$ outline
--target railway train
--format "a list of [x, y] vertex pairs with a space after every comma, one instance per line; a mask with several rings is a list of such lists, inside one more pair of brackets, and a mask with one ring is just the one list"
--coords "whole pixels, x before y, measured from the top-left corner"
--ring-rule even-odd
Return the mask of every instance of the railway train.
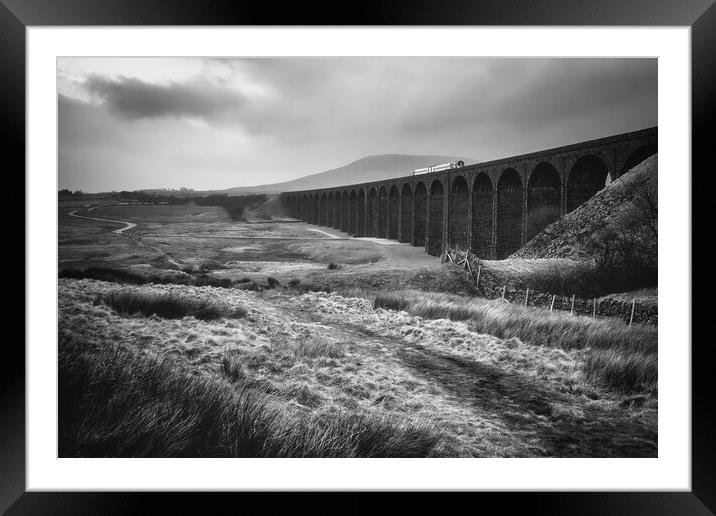
[[416, 175], [442, 171], [445, 170], [459, 168], [464, 166], [464, 161], [460, 160], [437, 165], [432, 165], [427, 167], [415, 169], [411, 170], [411, 175]]

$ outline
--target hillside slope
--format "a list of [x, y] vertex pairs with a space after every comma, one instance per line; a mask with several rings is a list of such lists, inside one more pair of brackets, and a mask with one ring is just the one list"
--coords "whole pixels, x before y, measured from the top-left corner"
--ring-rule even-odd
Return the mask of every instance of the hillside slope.
[[653, 155], [611, 183], [578, 208], [548, 226], [510, 257], [513, 258], [562, 258], [581, 259], [589, 257], [585, 247], [592, 240], [594, 235], [606, 230], [618, 231], [631, 223], [635, 216], [634, 211], [639, 208], [634, 202], [649, 192], [657, 192], [658, 155]]
[[238, 187], [222, 190], [221, 193], [235, 194], [258, 193], [273, 193], [340, 186], [373, 181], [402, 177], [410, 174], [411, 169], [423, 167], [433, 164], [439, 164], [461, 159], [467, 164], [478, 163], [475, 159], [447, 156], [387, 154], [368, 156], [341, 167], [322, 172], [301, 177], [287, 182], [247, 187]]

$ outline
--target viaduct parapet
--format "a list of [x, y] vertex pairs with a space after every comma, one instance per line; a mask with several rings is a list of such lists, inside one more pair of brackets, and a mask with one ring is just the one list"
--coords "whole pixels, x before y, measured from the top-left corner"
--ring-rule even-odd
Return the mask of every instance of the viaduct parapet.
[[648, 157], [656, 153], [658, 140], [657, 127], [645, 129], [537, 152], [471, 165], [445, 171], [338, 187], [281, 193], [282, 202], [292, 216], [310, 223], [332, 227], [359, 237], [376, 237], [393, 239], [423, 247], [429, 254], [439, 256], [446, 246], [469, 248], [479, 257], [497, 259], [505, 258], [518, 249], [550, 223], [579, 206], [605, 186]]

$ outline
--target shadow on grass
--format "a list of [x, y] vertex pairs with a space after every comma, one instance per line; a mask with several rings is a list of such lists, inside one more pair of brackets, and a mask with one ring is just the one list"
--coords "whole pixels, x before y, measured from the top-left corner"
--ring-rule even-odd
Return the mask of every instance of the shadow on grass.
[[403, 344], [397, 354], [403, 363], [420, 375], [437, 383], [461, 399], [468, 402], [477, 409], [504, 423], [511, 432], [527, 433], [537, 440], [536, 451], [544, 456], [557, 457], [653, 457], [657, 455], [656, 432], [646, 424], [629, 417], [624, 411], [603, 410], [584, 406], [579, 407], [583, 412], [583, 417], [555, 412], [554, 403], [575, 404], [567, 396], [555, 390], [541, 386], [536, 382], [518, 375], [509, 374], [492, 365], [441, 352], [419, 344]]

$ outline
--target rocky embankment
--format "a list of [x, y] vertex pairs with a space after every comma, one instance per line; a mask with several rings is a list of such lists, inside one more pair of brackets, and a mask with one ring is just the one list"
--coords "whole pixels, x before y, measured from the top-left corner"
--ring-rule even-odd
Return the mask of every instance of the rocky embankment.
[[617, 226], [624, 217], [628, 216], [633, 200], [638, 193], [657, 186], [658, 155], [653, 155], [608, 185], [579, 207], [548, 226], [511, 256], [511, 258], [562, 258], [583, 259], [587, 257], [584, 246], [594, 234], [610, 225]]

